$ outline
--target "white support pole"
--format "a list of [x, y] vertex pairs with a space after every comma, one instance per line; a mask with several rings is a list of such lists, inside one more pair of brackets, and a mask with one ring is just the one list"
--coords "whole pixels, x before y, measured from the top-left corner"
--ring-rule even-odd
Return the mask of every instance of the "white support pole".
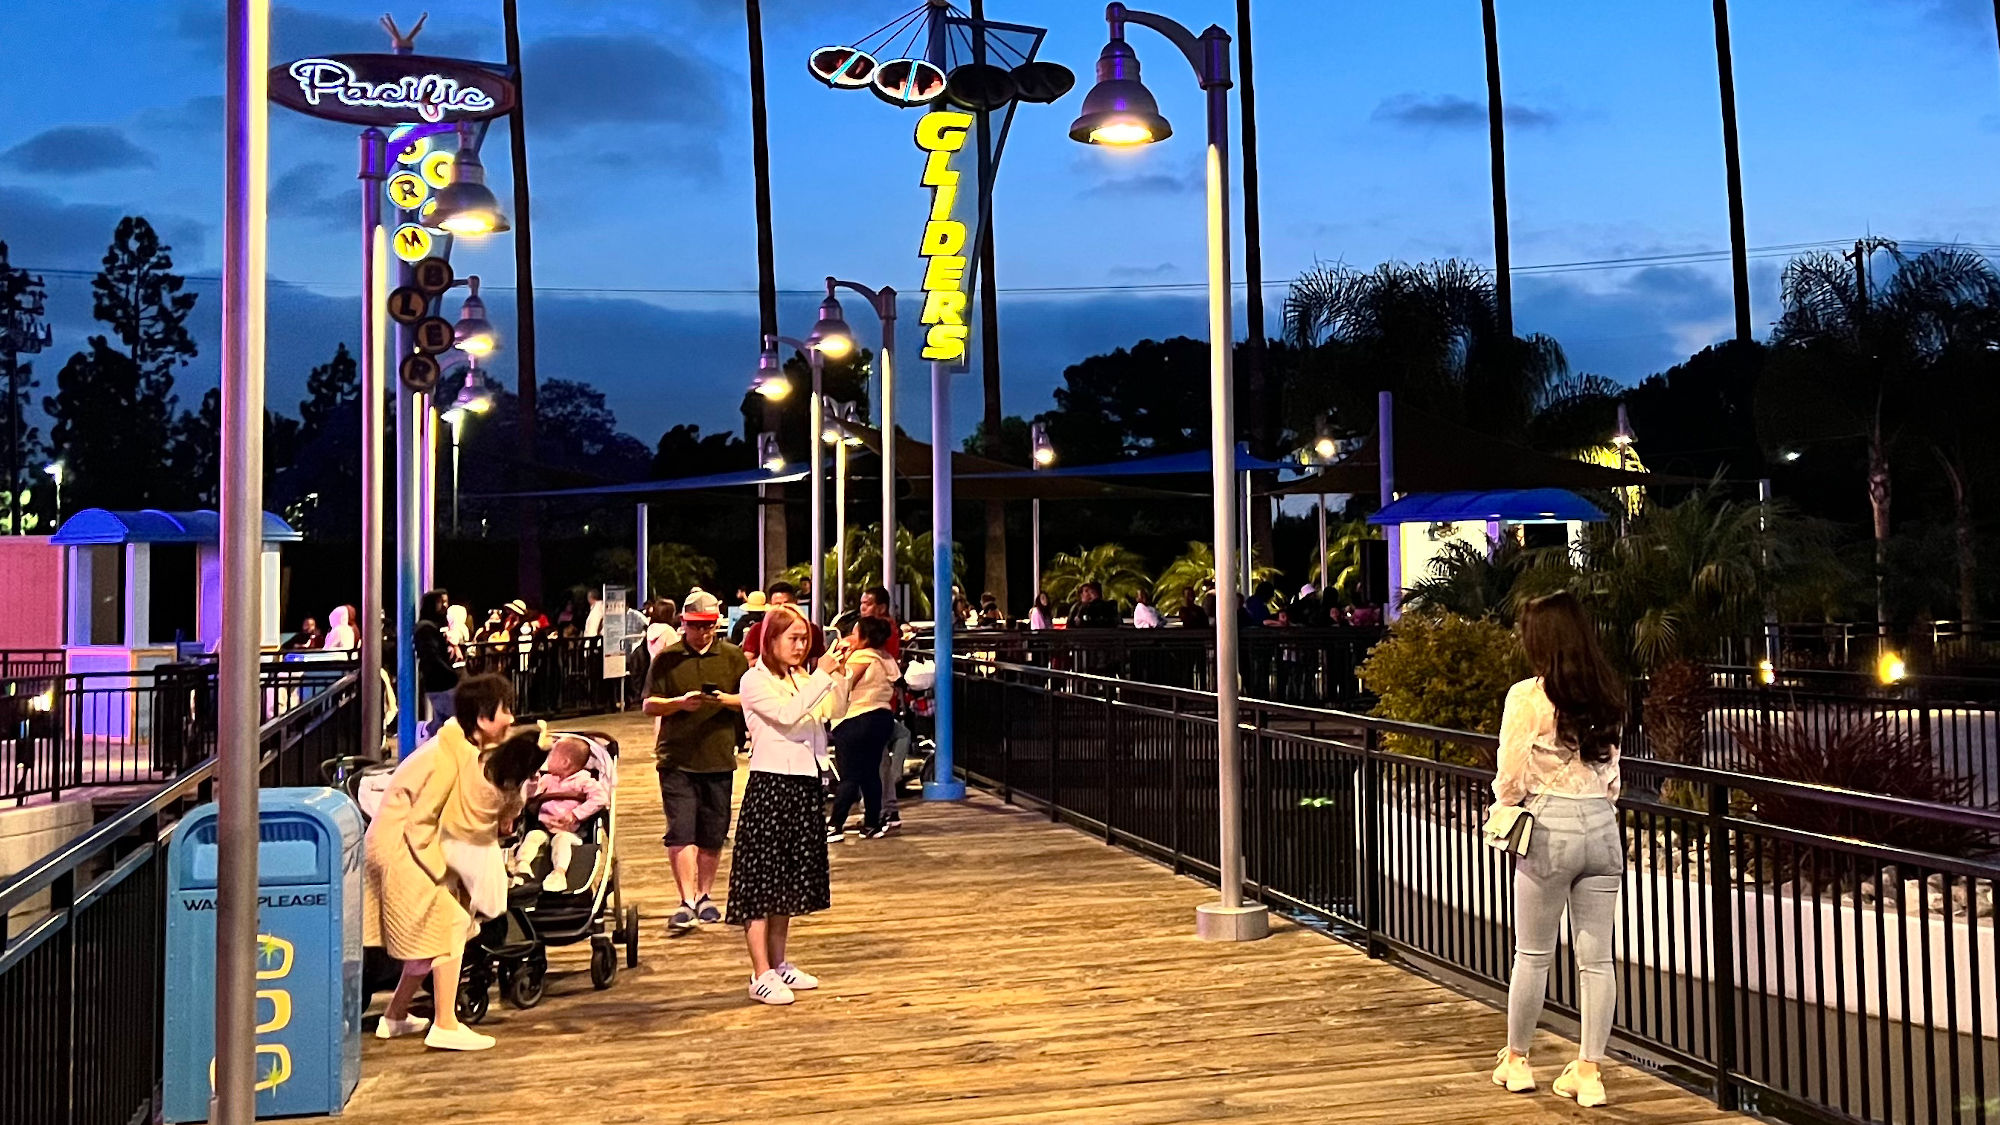
[[637, 505], [636, 518], [636, 597], [638, 605], [642, 608], [650, 604], [652, 595], [650, 586], [649, 563], [650, 534], [649, 527], [650, 504], [640, 501]]
[[223, 266], [220, 485], [223, 616], [218, 675], [217, 767], [214, 793], [218, 807], [213, 1098], [209, 1120], [220, 1125], [252, 1125], [255, 1119], [258, 927], [258, 796], [260, 701], [264, 392], [269, 20], [269, 0], [227, 0], [225, 257]]

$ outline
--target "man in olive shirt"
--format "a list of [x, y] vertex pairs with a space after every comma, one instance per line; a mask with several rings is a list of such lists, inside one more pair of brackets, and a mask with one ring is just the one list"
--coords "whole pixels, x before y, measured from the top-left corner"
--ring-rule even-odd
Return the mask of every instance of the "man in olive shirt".
[[659, 717], [656, 756], [667, 829], [664, 839], [682, 901], [669, 923], [670, 929], [682, 932], [699, 924], [720, 922], [723, 914], [710, 895], [729, 828], [733, 779], [743, 728], [739, 690], [749, 662], [741, 649], [716, 635], [720, 604], [711, 593], [691, 591], [681, 610], [681, 642], [667, 646], [651, 659], [645, 712]]

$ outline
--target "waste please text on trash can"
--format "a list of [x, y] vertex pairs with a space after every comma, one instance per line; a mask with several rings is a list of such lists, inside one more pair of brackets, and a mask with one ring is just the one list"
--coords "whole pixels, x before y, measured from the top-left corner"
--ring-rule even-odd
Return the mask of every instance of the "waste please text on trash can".
[[[363, 825], [355, 804], [336, 788], [261, 789], [260, 793], [256, 1104], [258, 1117], [340, 1113], [359, 1080], [362, 1006], [361, 881]], [[198, 808], [176, 828], [170, 845], [166, 932], [167, 961], [163, 1069], [163, 1119], [167, 1122], [206, 1121], [212, 1088], [217, 864], [217, 811], [212, 803]]]

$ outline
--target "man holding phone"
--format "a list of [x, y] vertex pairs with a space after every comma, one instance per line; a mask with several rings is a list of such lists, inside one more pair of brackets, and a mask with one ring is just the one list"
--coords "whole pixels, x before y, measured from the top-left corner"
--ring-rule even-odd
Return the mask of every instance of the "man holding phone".
[[669, 921], [670, 931], [677, 933], [722, 920], [722, 911], [710, 896], [729, 826], [736, 755], [744, 730], [739, 689], [749, 664], [743, 650], [718, 636], [719, 602], [711, 593], [691, 590], [681, 609], [681, 643], [668, 645], [653, 658], [648, 675], [646, 713], [657, 717], [656, 762], [667, 826], [664, 839], [682, 902]]

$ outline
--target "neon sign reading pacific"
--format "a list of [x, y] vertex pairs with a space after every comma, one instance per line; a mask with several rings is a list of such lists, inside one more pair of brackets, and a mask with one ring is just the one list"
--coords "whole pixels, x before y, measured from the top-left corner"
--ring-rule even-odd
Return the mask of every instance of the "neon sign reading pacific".
[[309, 105], [318, 106], [323, 95], [331, 95], [344, 105], [395, 110], [411, 110], [425, 122], [438, 123], [449, 113], [480, 114], [492, 110], [496, 104], [492, 96], [482, 90], [460, 84], [458, 80], [438, 74], [406, 75], [392, 82], [374, 83], [363, 80], [353, 68], [332, 59], [314, 58], [295, 61], [288, 70]]

